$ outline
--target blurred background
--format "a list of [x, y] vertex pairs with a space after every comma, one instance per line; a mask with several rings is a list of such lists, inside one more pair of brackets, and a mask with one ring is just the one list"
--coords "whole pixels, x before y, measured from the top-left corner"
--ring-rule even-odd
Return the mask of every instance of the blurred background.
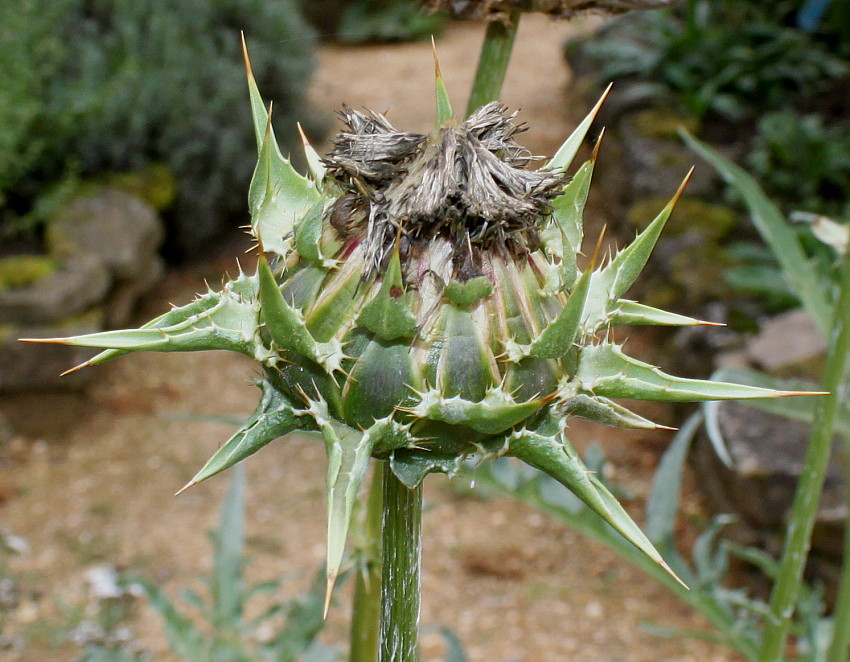
[[[276, 134], [298, 168], [304, 164], [297, 122], [321, 154], [338, 125], [335, 113], [342, 103], [386, 113], [398, 128], [427, 133], [433, 124], [431, 35], [455, 107], [464, 107], [485, 25], [427, 13], [413, 0], [57, 0], [0, 2], [0, 660], [181, 660], [155, 607], [156, 590], [171, 595], [192, 621], [204, 611], [174, 596], [222, 567], [204, 531], [220, 526], [218, 508], [229, 481], [225, 475], [171, 498], [231, 430], [228, 415], [243, 415], [254, 407], [253, 364], [240, 355], [139, 355], [61, 378], [57, 375], [88, 358], [87, 350], [18, 344], [18, 337], [52, 337], [139, 324], [218, 282], [223, 272], [250, 268], [246, 196], [256, 157], [240, 42], [244, 31], [257, 84], [273, 111]], [[639, 356], [681, 374], [705, 377], [718, 367], [757, 368], [778, 378], [817, 378], [826, 346], [783, 277], [780, 263], [750, 223], [743, 200], [681, 141], [682, 126], [749, 171], [789, 222], [809, 258], [823, 267], [830, 288], [850, 220], [850, 4], [839, 0], [684, 0], [669, 10], [560, 21], [529, 14], [521, 24], [501, 99], [529, 126], [521, 141], [536, 154], [551, 155], [612, 80], [615, 84], [592, 135], [607, 127], [586, 221], [591, 240], [607, 225], [610, 246], [620, 245], [651, 220], [695, 162], [698, 168], [633, 298], [728, 326], [670, 332], [651, 329], [629, 339]], [[742, 660], [719, 643], [660, 636], [641, 625], [646, 621], [681, 630], [704, 629], [706, 622], [617, 555], [502, 490], [470, 489], [470, 480], [437, 478], [429, 485], [425, 535], [423, 660], [444, 660], [443, 625], [462, 640], [469, 660]], [[278, 441], [247, 463], [244, 557], [247, 582], [278, 578], [274, 592], [244, 606], [251, 617], [277, 606], [267, 628], [241, 632], [252, 647], [274, 639], [286, 602], [305, 591], [324, 554], [323, 447], [311, 438]], [[726, 533], [738, 543], [776, 551], [807, 431], [765, 420], [787, 434], [757, 431], [753, 438], [784, 437], [745, 468], [720, 463], [706, 434], [684, 470], [682, 510], [677, 530], [686, 549], [717, 512], [735, 512], [739, 522]], [[579, 422], [570, 427], [580, 450], [605, 455], [605, 475], [638, 515], [669, 434], [604, 430]], [[810, 577], [828, 588], [836, 576], [844, 517], [839, 468], [830, 476]], [[346, 601], [341, 597], [311, 654], [330, 661], [345, 646]], [[763, 593], [766, 582], [750, 564], [733, 564], [726, 581]], [[689, 409], [653, 410], [656, 419], [679, 428]], [[144, 577], [155, 591], [125, 590], [116, 576]]]

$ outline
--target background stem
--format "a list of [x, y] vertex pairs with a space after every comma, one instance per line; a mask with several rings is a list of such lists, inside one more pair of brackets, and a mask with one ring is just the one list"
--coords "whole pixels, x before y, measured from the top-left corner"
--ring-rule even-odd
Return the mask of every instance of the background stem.
[[[803, 468], [793, 504], [777, 582], [774, 587], [758, 660], [762, 662], [775, 662], [782, 659], [782, 654], [810, 545], [810, 540], [831, 449], [833, 423], [838, 405], [845, 393], [846, 387], [844, 379], [847, 355], [850, 348], [850, 258], [844, 258], [839, 299], [835, 307], [822, 386], [829, 394], [818, 398]], [[848, 625], [836, 620], [836, 640], [841, 629]], [[843, 654], [829, 660], [846, 660]], [[839, 644], [833, 643], [833, 650]]]
[[391, 470], [385, 470], [383, 480], [382, 585], [381, 590], [381, 662], [416, 662], [420, 591], [421, 536], [422, 489], [421, 485], [411, 490], [398, 480]]
[[[850, 645], [850, 526], [845, 520], [842, 569], [833, 616], [833, 636], [826, 658], [826, 662], [846, 662]], [[850, 288], [847, 282], [850, 278], [850, 256], [844, 257], [841, 299], [838, 305], [837, 315], [841, 314], [841, 310], [847, 311], [846, 290]], [[850, 486], [850, 436], [844, 435], [843, 440], [843, 453], [845, 486]], [[844, 378], [840, 387], [836, 389], [835, 397], [839, 404], [848, 394], [847, 366], [845, 365]], [[850, 489], [845, 488], [847, 502], [850, 507]], [[850, 325], [846, 320], [844, 325]], [[844, 354], [848, 353], [845, 347]]]
[[515, 10], [510, 13], [507, 23], [496, 21], [490, 21], [487, 27], [467, 108], [467, 116], [481, 106], [498, 98], [505, 76], [513, 46], [521, 13]]
[[350, 637], [350, 662], [375, 662], [378, 658], [381, 600], [381, 537], [383, 494], [383, 481], [384, 461], [374, 461], [365, 516], [361, 524], [357, 560]]

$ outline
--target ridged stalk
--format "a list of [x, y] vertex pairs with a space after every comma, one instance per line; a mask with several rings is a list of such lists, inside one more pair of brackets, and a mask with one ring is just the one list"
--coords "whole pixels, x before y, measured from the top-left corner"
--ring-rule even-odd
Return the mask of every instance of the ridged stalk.
[[380, 662], [416, 662], [420, 595], [422, 485], [410, 490], [390, 471], [384, 471], [383, 483], [382, 583], [381, 592], [381, 633]]
[[[833, 637], [827, 655], [826, 662], [846, 662], [850, 645], [850, 527], [845, 523], [842, 570], [833, 617], [834, 624]], [[841, 300], [836, 315], [844, 314], [846, 324], [848, 300], [850, 296], [846, 291], [850, 289], [850, 257], [844, 257]], [[843, 441], [845, 480], [845, 485], [850, 485], [850, 436], [844, 435]], [[847, 397], [847, 366], [843, 365], [845, 378], [840, 387], [831, 397], [840, 403], [843, 397]], [[847, 502], [850, 508], [850, 489], [845, 489]], [[848, 350], [845, 346], [840, 356], [846, 357]]]
[[[777, 662], [781, 658], [810, 546], [810, 541], [831, 449], [834, 420], [838, 405], [845, 394], [846, 384], [844, 379], [848, 352], [850, 348], [850, 259], [845, 258], [842, 270], [840, 295], [835, 310], [821, 389], [829, 393], [818, 400], [803, 469], [793, 505], [777, 582], [774, 587], [758, 660], [762, 662]], [[846, 649], [846, 633], [841, 635], [842, 621], [836, 619], [836, 633], [829, 660], [835, 662], [847, 660], [842, 651]], [[846, 615], [848, 598], [845, 590], [838, 608]]]
[[517, 31], [521, 12], [514, 10], [509, 16], [507, 23], [496, 21], [489, 22], [485, 35], [467, 108], [467, 116], [480, 107], [498, 98], [502, 87]]
[[361, 532], [362, 537], [359, 563], [356, 573], [350, 637], [350, 662], [375, 662], [378, 658], [381, 602], [381, 536], [383, 497], [383, 484], [384, 462], [376, 461], [373, 465], [373, 472], [367, 502], [367, 509]]

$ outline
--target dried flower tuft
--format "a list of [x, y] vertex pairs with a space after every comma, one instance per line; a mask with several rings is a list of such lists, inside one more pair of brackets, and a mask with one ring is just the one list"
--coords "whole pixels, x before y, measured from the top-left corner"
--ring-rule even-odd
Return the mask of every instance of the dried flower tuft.
[[[331, 222], [343, 237], [357, 235], [364, 238], [376, 270], [388, 255], [398, 236], [411, 249], [440, 235], [474, 259], [477, 251], [524, 253], [537, 247], [537, 229], [541, 218], [551, 214], [551, 199], [561, 194], [566, 178], [551, 171], [534, 171], [526, 169], [534, 157], [513, 139], [523, 129], [499, 102], [493, 102], [480, 108], [461, 124], [446, 123], [429, 136], [395, 130], [385, 117], [374, 112], [361, 113], [346, 106], [340, 114], [349, 130], [338, 135], [325, 165], [346, 191], [329, 211]], [[473, 268], [458, 274], [462, 280], [478, 275]]]

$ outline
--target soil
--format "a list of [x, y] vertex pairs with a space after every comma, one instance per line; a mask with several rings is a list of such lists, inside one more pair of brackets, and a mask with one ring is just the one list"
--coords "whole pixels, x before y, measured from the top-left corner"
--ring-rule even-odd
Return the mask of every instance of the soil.
[[[25, 540], [30, 550], [7, 563], [23, 594], [1, 631], [18, 636], [23, 649], [0, 651], [0, 661], [33, 662], [77, 659], [80, 650], [67, 640], [70, 627], [94, 607], [86, 595], [85, 571], [95, 564], [108, 563], [158, 582], [172, 597], [211, 567], [211, 547], [205, 532], [214, 527], [227, 476], [217, 477], [176, 498], [172, 496], [230, 433], [227, 425], [185, 417], [189, 414], [246, 414], [253, 410], [259, 392], [249, 383], [257, 368], [245, 357], [222, 353], [140, 354], [98, 367], [95, 383], [78, 394], [22, 394], [0, 398], [0, 408], [17, 431], [0, 449], [0, 528]], [[422, 624], [451, 627], [464, 644], [471, 662], [627, 661], [731, 662], [740, 658], [718, 645], [702, 641], [658, 637], [642, 627], [646, 622], [682, 629], [702, 629], [708, 626], [662, 588], [601, 545], [506, 497], [481, 495], [439, 475], [426, 484]], [[294, 436], [270, 445], [248, 460], [247, 574], [250, 581], [286, 574], [282, 591], [290, 596], [304, 589], [324, 557], [324, 449], [314, 438]], [[433, 64], [427, 43], [380, 46], [322, 46], [311, 94], [315, 107], [328, 115], [343, 102], [385, 111], [400, 128], [426, 132], [432, 123]], [[587, 106], [569, 91], [570, 74], [559, 53], [565, 35], [584, 26], [531, 17], [522, 24], [502, 97], [531, 126], [523, 140], [537, 154], [552, 154]], [[670, 436], [617, 431], [576, 423], [570, 433], [580, 447], [592, 439], [602, 444], [614, 468], [614, 479], [636, 496], [628, 504], [637, 516], [658, 456]], [[248, 243], [240, 237], [217, 258], [169, 273], [159, 291], [138, 314], [141, 322], [163, 311], [168, 301], [183, 302], [233, 265]], [[480, 24], [451, 24], [438, 42], [441, 67], [456, 105], [462, 108], [482, 36]], [[125, 621], [137, 642], [161, 661], [171, 660], [158, 618], [139, 601]], [[347, 585], [322, 634], [322, 641], [345, 646]], [[440, 636], [432, 629], [422, 637], [422, 662], [445, 659]], [[689, 485], [683, 510], [692, 518], [699, 509]]]

